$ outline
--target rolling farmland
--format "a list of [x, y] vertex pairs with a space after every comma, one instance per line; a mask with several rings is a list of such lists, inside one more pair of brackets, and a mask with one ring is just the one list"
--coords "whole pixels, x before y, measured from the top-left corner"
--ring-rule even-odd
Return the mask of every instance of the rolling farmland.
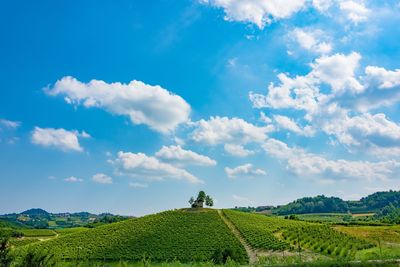
[[311, 250], [318, 253], [342, 257], [354, 257], [356, 251], [373, 247], [373, 244], [365, 240], [350, 236], [335, 230], [328, 225], [281, 219], [282, 218], [271, 217], [255, 214], [251, 214], [228, 210], [223, 210], [226, 215], [235, 225], [251, 245], [255, 248], [269, 250], [281, 250], [295, 249], [299, 247]]
[[140, 261], [144, 257], [148, 257], [155, 261], [167, 261], [178, 260], [183, 262], [211, 260], [217, 250], [229, 249], [233, 251], [234, 260], [243, 263], [247, 262], [247, 255], [243, 247], [221, 219], [216, 210], [207, 210], [195, 211], [180, 210], [176, 211], [169, 211], [116, 223], [81, 232], [74, 233], [47, 241], [32, 245], [31, 249], [38, 250], [43, 249], [54, 253], [64, 259], [80, 259], [78, 258], [105, 260], [122, 260]]
[[168, 211], [93, 228], [41, 229], [20, 229], [24, 236], [11, 238], [10, 243], [13, 248], [13, 254], [24, 257], [27, 252], [52, 255], [64, 262], [77, 262], [87, 261], [116, 263], [121, 261], [135, 263], [145, 260], [155, 263], [172, 262], [181, 262], [186, 263], [214, 261], [228, 250], [230, 258], [237, 262], [254, 264], [263, 262], [268, 265], [279, 264], [297, 264], [303, 262], [348, 261], [387, 259], [395, 259], [400, 257], [398, 252], [400, 245], [399, 230], [397, 226], [343, 226], [286, 219], [279, 217], [228, 210], [199, 209], [195, 208]]

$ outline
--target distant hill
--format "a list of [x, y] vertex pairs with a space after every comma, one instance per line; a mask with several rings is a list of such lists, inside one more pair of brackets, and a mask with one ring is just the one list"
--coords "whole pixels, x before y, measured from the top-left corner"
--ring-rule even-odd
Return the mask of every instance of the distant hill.
[[96, 227], [100, 225], [121, 221], [130, 217], [125, 216], [121, 216], [105, 213], [98, 215], [87, 212], [68, 213], [51, 213], [39, 208], [34, 208], [18, 213], [0, 215], [0, 228], [11, 228], [15, 229], [22, 228], [63, 228], [83, 226], [90, 227]]
[[20, 213], [20, 214], [32, 216], [49, 216], [50, 214], [46, 211], [42, 209], [38, 208], [34, 209], [30, 209]]
[[388, 206], [396, 208], [400, 208], [400, 191], [387, 191], [385, 192], [377, 192], [362, 198], [357, 201], [346, 201], [337, 197], [327, 197], [323, 195], [312, 197], [306, 197], [298, 199], [285, 205], [274, 207], [269, 206], [261, 207], [237, 207], [234, 209], [250, 212], [261, 212], [266, 210], [273, 214], [282, 215], [298, 214], [317, 213], [367, 213], [371, 212], [375, 213]]
[[280, 215], [296, 214], [315, 213], [343, 213], [348, 212], [349, 208], [347, 203], [341, 199], [337, 197], [327, 197], [323, 195], [313, 197], [305, 197], [297, 200], [286, 205], [280, 206], [272, 210], [272, 213]]
[[358, 201], [347, 201], [350, 211], [354, 212], [377, 211], [389, 205], [392, 205], [400, 209], [400, 191], [388, 191], [386, 192], [377, 192], [370, 195], [362, 198]]

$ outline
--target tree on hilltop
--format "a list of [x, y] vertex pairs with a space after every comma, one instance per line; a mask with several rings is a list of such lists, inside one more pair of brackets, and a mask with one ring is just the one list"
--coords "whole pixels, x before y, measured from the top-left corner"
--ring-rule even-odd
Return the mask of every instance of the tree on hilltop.
[[205, 202], [206, 206], [212, 207], [214, 203], [213, 204], [213, 200], [208, 194], [205, 199]]
[[209, 207], [213, 206], [213, 199], [203, 191], [200, 191], [195, 201], [193, 197], [190, 198], [189, 202], [192, 208], [203, 208], [204, 203], [205, 203], [207, 207], [208, 205]]
[[192, 206], [193, 205], [195, 201], [193, 197], [191, 197], [188, 202], [190, 202], [188, 203]]

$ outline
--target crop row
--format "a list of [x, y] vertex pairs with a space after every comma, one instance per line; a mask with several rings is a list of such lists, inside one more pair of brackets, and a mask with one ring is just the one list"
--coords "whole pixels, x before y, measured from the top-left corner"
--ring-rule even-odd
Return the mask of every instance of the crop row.
[[216, 211], [211, 210], [206, 212], [170, 211], [120, 222], [77, 233], [73, 233], [26, 247], [23, 249], [48, 250], [64, 259], [91, 259], [114, 260], [128, 260], [137, 261], [147, 257], [154, 261], [164, 261], [179, 260], [183, 262], [196, 261], [207, 261], [212, 259], [217, 250], [224, 250], [229, 249], [234, 252], [234, 260], [241, 262], [247, 262], [247, 255], [242, 245], [223, 222]]
[[303, 248], [310, 249], [318, 253], [342, 257], [352, 257], [356, 251], [372, 247], [373, 245], [363, 240], [338, 232], [328, 225], [299, 221], [246, 213], [228, 210], [223, 211], [229, 219], [233, 222], [249, 243], [249, 244], [255, 248], [271, 250], [284, 250], [290, 248], [294, 249]]
[[280, 220], [276, 221], [277, 219], [259, 215], [228, 210], [223, 210], [224, 213], [233, 223], [253, 248], [273, 250], [285, 250], [290, 248], [290, 244], [281, 240], [277, 237], [277, 232], [284, 226]]

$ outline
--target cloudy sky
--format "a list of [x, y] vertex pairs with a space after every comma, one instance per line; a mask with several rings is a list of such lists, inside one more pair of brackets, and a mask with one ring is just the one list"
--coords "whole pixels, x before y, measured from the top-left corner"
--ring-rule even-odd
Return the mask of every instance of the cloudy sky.
[[39, 207], [55, 212], [71, 211], [110, 212], [122, 214], [141, 215], [163, 210], [187, 206], [187, 200], [201, 188], [215, 198], [217, 207], [252, 205], [282, 204], [300, 197], [321, 194], [338, 196], [347, 199], [355, 199], [379, 190], [400, 189], [400, 2], [396, 0], [208, 0], [129, 1], [9, 1], [0, 2], [0, 169], [0, 213], [18, 212], [28, 208]]

